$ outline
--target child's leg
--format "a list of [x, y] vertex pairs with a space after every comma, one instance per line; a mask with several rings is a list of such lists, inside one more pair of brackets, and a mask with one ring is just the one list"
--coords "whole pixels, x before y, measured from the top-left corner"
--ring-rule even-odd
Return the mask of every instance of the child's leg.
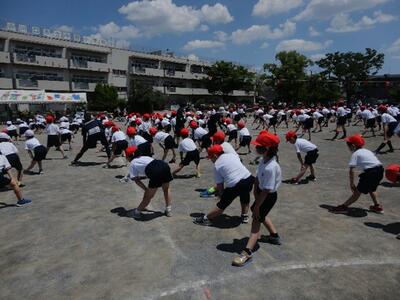
[[257, 242], [260, 237], [260, 222], [257, 220], [253, 219], [252, 223], [251, 232], [248, 242], [247, 241], [246, 249], [253, 250]]
[[375, 206], [378, 206], [379, 204], [377, 200], [377, 193], [375, 192], [371, 192], [369, 193], [373, 202]]
[[143, 196], [143, 199], [137, 208], [137, 210], [142, 211], [148, 206], [151, 200], [154, 196], [157, 190], [157, 188], [148, 188], [145, 192]]
[[196, 177], [200, 177], [201, 173], [200, 172], [200, 164], [196, 164]]
[[179, 172], [184, 168], [184, 165], [180, 164], [178, 168], [174, 170], [172, 174], [173, 176], [177, 174]]
[[165, 203], [166, 207], [170, 207], [172, 202], [171, 194], [170, 191], [169, 187], [169, 183], [166, 183], [162, 185], [162, 187], [164, 195]]
[[300, 180], [303, 177], [307, 170], [309, 166], [310, 165], [306, 165], [306, 163], [301, 169], [299, 173], [295, 178], [296, 181]]
[[355, 190], [352, 195], [348, 198], [348, 200], [341, 205], [348, 207], [349, 206], [358, 200], [361, 194], [358, 190]]
[[314, 165], [310, 165], [310, 172], [311, 176], [314, 176], [315, 178], [315, 170], [313, 166]]
[[206, 215], [207, 219], [212, 220], [216, 218], [222, 214], [225, 211], [217, 207], [216, 207], [212, 210]]
[[9, 185], [13, 190], [18, 200], [22, 200], [23, 199], [21, 191], [17, 183], [16, 183], [14, 179], [11, 179], [11, 183], [10, 181]]
[[32, 160], [31, 163], [25, 171], [29, 172], [35, 165], [36, 163], [36, 161]]
[[43, 161], [39, 161], [37, 162], [39, 167], [39, 172], [43, 171], [42, 162]]
[[276, 229], [271, 220], [269, 217], [266, 217], [263, 223], [265, 227], [266, 227], [270, 234], [277, 234], [277, 233]]
[[168, 149], [164, 149], [164, 151], [163, 155], [162, 160], [165, 160], [167, 156], [168, 152]]

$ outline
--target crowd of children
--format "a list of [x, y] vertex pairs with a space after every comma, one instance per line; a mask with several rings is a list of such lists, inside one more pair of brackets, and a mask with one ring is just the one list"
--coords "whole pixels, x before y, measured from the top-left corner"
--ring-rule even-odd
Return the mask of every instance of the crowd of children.
[[[57, 121], [53, 115], [42, 116], [38, 115], [26, 122], [19, 119], [14, 122], [8, 121], [4, 130], [0, 134], [0, 188], [8, 186], [15, 191], [18, 206], [28, 204], [31, 200], [23, 198], [21, 191], [23, 173], [30, 174], [37, 163], [39, 173], [43, 173], [43, 163], [49, 150], [53, 146], [66, 159], [62, 144], [68, 143], [69, 151], [75, 134], [81, 129], [83, 138], [82, 147], [70, 164], [77, 165], [86, 151], [97, 147], [99, 141], [108, 157], [105, 167], [110, 168], [117, 157], [124, 156], [129, 164], [129, 173], [123, 181], [133, 181], [145, 191], [142, 201], [130, 214], [133, 218], [140, 218], [158, 189], [162, 189], [165, 200], [165, 216], [172, 216], [170, 183], [187, 166], [193, 161], [196, 171], [195, 176], [200, 178], [200, 153], [205, 149], [213, 165], [215, 183], [206, 191], [207, 195], [214, 194], [220, 199], [211, 211], [193, 220], [195, 224], [210, 226], [236, 198], [240, 198], [242, 223], [249, 223], [249, 210], [253, 211], [251, 229], [247, 246], [231, 263], [236, 266], [242, 266], [251, 261], [256, 243], [261, 238], [260, 229], [263, 223], [270, 234], [263, 238], [273, 244], [279, 245], [281, 241], [276, 229], [268, 215], [278, 200], [278, 190], [282, 180], [282, 174], [277, 153], [281, 141], [275, 131], [283, 124], [287, 130], [291, 121], [295, 130], [288, 130], [285, 137], [287, 142], [293, 145], [300, 165], [300, 171], [289, 182], [297, 185], [309, 169], [310, 173], [305, 180], [316, 181], [315, 165], [319, 155], [318, 146], [311, 142], [312, 134], [319, 134], [332, 122], [336, 122], [335, 134], [330, 140], [338, 139], [339, 133], [352, 153], [349, 165], [349, 178], [352, 195], [343, 203], [331, 209], [331, 213], [347, 213], [350, 206], [363, 194], [369, 194], [373, 202], [369, 210], [383, 214], [383, 206], [378, 200], [376, 191], [385, 173], [384, 167], [377, 156], [387, 145], [390, 153], [394, 151], [391, 140], [395, 136], [400, 136], [400, 113], [398, 107], [381, 105], [375, 107], [357, 106], [350, 109], [341, 101], [333, 107], [291, 108], [282, 106], [275, 108], [271, 106], [254, 108], [254, 120], [251, 126], [262, 129], [254, 140], [249, 132], [245, 107], [212, 109], [208, 111], [185, 111], [182, 106], [179, 110], [166, 113], [143, 114], [133, 113], [126, 116], [126, 130], [110, 120], [106, 114], [100, 114], [95, 117], [89, 114], [79, 114], [72, 118], [64, 116]], [[257, 156], [258, 168], [254, 177], [246, 167], [237, 152], [242, 148], [251, 153], [250, 145], [254, 145]], [[369, 131], [375, 137], [378, 124], [382, 125], [383, 143], [373, 152], [364, 148], [364, 135]], [[24, 170], [17, 149], [12, 142], [19, 139], [24, 140], [26, 149], [31, 159], [30, 165]], [[363, 121], [365, 128], [363, 135], [347, 136], [347, 128], [352, 121], [356, 124]], [[386, 176], [392, 183], [400, 180], [398, 165], [391, 165], [386, 170]], [[35, 136], [43, 131], [47, 134], [47, 147], [43, 146]], [[162, 159], [154, 159], [154, 144], [158, 144], [163, 150]], [[361, 170], [359, 182], [355, 182], [354, 168]], [[176, 158], [179, 151], [180, 163], [171, 171], [169, 164], [176, 164]], [[150, 179], [147, 187], [142, 181], [142, 175]], [[10, 171], [11, 167], [18, 171], [15, 179]], [[254, 195], [254, 204], [250, 207], [251, 190]], [[306, 134], [308, 139], [301, 138]], [[167, 158], [170, 152], [173, 157]]]

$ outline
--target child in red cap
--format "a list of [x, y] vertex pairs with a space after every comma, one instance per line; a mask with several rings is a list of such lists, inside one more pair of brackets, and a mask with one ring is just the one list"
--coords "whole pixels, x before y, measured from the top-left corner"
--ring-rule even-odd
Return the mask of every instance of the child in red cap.
[[232, 260], [232, 265], [240, 267], [252, 260], [253, 250], [257, 242], [260, 238], [260, 228], [262, 223], [266, 227], [270, 234], [262, 239], [265, 241], [276, 245], [281, 245], [280, 238], [272, 222], [267, 216], [277, 201], [277, 191], [282, 181], [281, 174], [281, 169], [275, 158], [278, 150], [278, 146], [280, 142], [279, 138], [276, 135], [269, 133], [258, 135], [257, 139], [252, 144], [256, 145], [256, 150], [263, 158], [258, 167], [256, 180], [254, 186], [254, 193], [255, 201], [251, 208], [253, 213], [253, 218], [250, 236], [245, 249], [236, 257]]
[[215, 208], [206, 215], [193, 219], [194, 224], [208, 226], [212, 225], [212, 221], [223, 213], [226, 208], [232, 203], [235, 198], [240, 197], [241, 206], [242, 208], [241, 215], [242, 223], [248, 223], [248, 214], [250, 199], [250, 193], [253, 187], [254, 182], [254, 178], [245, 166], [241, 162], [239, 157], [231, 153], [224, 153], [223, 147], [217, 144], [208, 148], [208, 156], [214, 164], [214, 169], [215, 181], [218, 193], [220, 199]]
[[[189, 131], [187, 128], [183, 128], [180, 132], [180, 136], [184, 139], [179, 143], [178, 150], [180, 152], [181, 162], [176, 170], [173, 171], [173, 176], [176, 176], [177, 173], [181, 171], [184, 167], [189, 165], [192, 161], [195, 163], [196, 167], [196, 177], [198, 178], [201, 176], [200, 171], [199, 162], [200, 164], [200, 157], [199, 152], [196, 145], [192, 139], [188, 137], [189, 135]], [[184, 152], [186, 154], [184, 158], [183, 156]]]
[[388, 166], [387, 166], [385, 170], [385, 176], [390, 182], [395, 183], [400, 182], [400, 165], [398, 164], [392, 164]]
[[[134, 181], [138, 186], [144, 190], [143, 199], [137, 208], [130, 212], [130, 214], [133, 218], [138, 219], [142, 217], [142, 213], [150, 203], [151, 199], [152, 199], [160, 186], [162, 188], [164, 195], [166, 208], [165, 209], [165, 215], [170, 218], [171, 214], [171, 204], [172, 200], [169, 186], [171, 181], [173, 180], [169, 165], [165, 162], [161, 160], [156, 160], [148, 156], [142, 156], [138, 150], [138, 148], [134, 146], [130, 146], [125, 151], [126, 158], [130, 163], [129, 173], [130, 179]], [[146, 176], [149, 180], [148, 186], [147, 188], [141, 180], [139, 176]]]
[[[310, 168], [310, 176], [306, 177], [307, 180], [316, 181], [315, 172], [313, 165], [316, 161], [319, 155], [317, 146], [312, 143], [311, 142], [301, 138], [298, 138], [296, 132], [292, 131], [288, 131], [286, 135], [286, 141], [289, 142], [295, 146], [296, 154], [301, 166], [299, 174], [295, 177], [291, 179], [291, 183], [296, 184], [304, 175], [308, 168]], [[301, 158], [301, 153], [306, 153], [303, 162], [302, 156]]]
[[[369, 194], [374, 204], [375, 205], [369, 207], [371, 211], [377, 213], [383, 213], [383, 206], [378, 203], [376, 190], [382, 179], [384, 174], [384, 169], [381, 162], [377, 158], [372, 151], [363, 148], [365, 141], [361, 135], [357, 134], [345, 139], [350, 150], [353, 153], [349, 165], [350, 168], [349, 173], [350, 187], [353, 193], [343, 204], [331, 209], [331, 212], [336, 213], [347, 213], [349, 206], [358, 200], [361, 194]], [[360, 169], [364, 172], [359, 175], [359, 181], [357, 187], [354, 182], [354, 168]]]
[[116, 126], [113, 126], [112, 129], [111, 144], [112, 142], [112, 154], [108, 161], [106, 165], [107, 169], [111, 167], [111, 162], [117, 157], [121, 155], [124, 150], [128, 148], [128, 143], [126, 139], [126, 135]]
[[163, 155], [162, 160], [165, 160], [167, 156], [169, 151], [171, 151], [173, 156], [169, 163], [175, 163], [176, 159], [176, 155], [175, 150], [176, 146], [174, 138], [168, 133], [165, 131], [170, 129], [168, 127], [164, 127], [163, 131], [158, 131], [156, 128], [152, 127], [149, 131], [152, 136], [154, 136], [154, 141], [158, 143], [163, 150], [164, 151]]
[[67, 157], [64, 152], [63, 148], [61, 146], [61, 133], [59, 128], [56, 124], [52, 123], [54, 122], [54, 118], [51, 116], [47, 116], [46, 118], [47, 128], [46, 126], [46, 131], [48, 135], [47, 144], [47, 152], [51, 147], [55, 146], [54, 147], [61, 152], [63, 159], [67, 159]]
[[239, 121], [237, 124], [237, 125], [239, 129], [239, 147], [236, 148], [236, 152], [237, 151], [242, 147], [247, 147], [248, 149], [248, 153], [251, 153], [250, 144], [251, 140], [251, 136], [249, 131], [246, 127], [246, 124], [243, 122], [245, 121]]

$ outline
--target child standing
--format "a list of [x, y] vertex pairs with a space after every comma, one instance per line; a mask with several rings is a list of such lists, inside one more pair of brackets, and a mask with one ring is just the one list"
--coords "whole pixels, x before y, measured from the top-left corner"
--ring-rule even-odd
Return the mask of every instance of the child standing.
[[0, 133], [0, 154], [4, 155], [7, 159], [12, 168], [16, 169], [18, 173], [17, 178], [17, 182], [18, 186], [22, 185], [21, 181], [22, 181], [23, 168], [18, 154], [18, 150], [12, 142], [11, 144], [11, 139], [8, 135], [4, 133]]
[[[181, 162], [176, 170], [173, 171], [173, 176], [176, 176], [177, 173], [181, 171], [184, 167], [189, 165], [192, 160], [195, 164], [196, 166], [196, 177], [198, 178], [201, 176], [200, 171], [199, 163], [200, 161], [200, 157], [199, 152], [196, 146], [196, 145], [192, 139], [188, 137], [189, 135], [189, 131], [187, 128], [183, 128], [180, 132], [180, 136], [183, 140], [179, 143], [178, 150], [180, 152]], [[184, 158], [183, 156], [184, 152], [186, 154]]]
[[[346, 138], [347, 145], [349, 149], [353, 153], [350, 160], [349, 167], [350, 167], [349, 174], [350, 187], [353, 193], [344, 203], [331, 209], [331, 213], [347, 213], [349, 206], [358, 200], [361, 194], [369, 194], [374, 204], [375, 205], [369, 207], [371, 211], [377, 213], [383, 213], [383, 206], [378, 203], [376, 190], [382, 179], [384, 174], [384, 169], [381, 162], [377, 158], [371, 151], [363, 148], [365, 141], [361, 135], [354, 135]], [[363, 171], [359, 176], [359, 181], [356, 187], [354, 181], [354, 169], [357, 168]]]
[[34, 136], [34, 132], [31, 130], [27, 130], [24, 135], [26, 139], [25, 144], [25, 148], [28, 152], [28, 153], [32, 160], [31, 163], [28, 168], [23, 172], [28, 173], [31, 171], [31, 170], [35, 165], [37, 162], [39, 169], [39, 174], [43, 174], [42, 160], [46, 158], [47, 152], [47, 148], [40, 144], [40, 142]]
[[54, 118], [52, 116], [48, 116], [46, 119], [46, 123], [48, 124], [46, 128], [46, 131], [48, 135], [47, 144], [47, 151], [53, 146], [61, 152], [63, 159], [67, 159], [67, 157], [64, 152], [64, 151], [61, 146], [61, 139], [60, 135], [61, 135], [59, 127], [55, 124], [52, 122], [54, 122]]
[[281, 169], [275, 158], [278, 150], [278, 146], [280, 142], [278, 137], [270, 133], [258, 135], [256, 140], [252, 144], [256, 145], [256, 152], [263, 156], [263, 160], [259, 165], [257, 171], [257, 175], [255, 183], [254, 193], [255, 201], [251, 208], [253, 213], [253, 218], [250, 236], [245, 249], [241, 253], [241, 254], [233, 259], [232, 265], [240, 267], [243, 266], [252, 260], [253, 254], [253, 250], [260, 236], [260, 228], [263, 223], [271, 235], [265, 237], [266, 242], [278, 245], [281, 244], [279, 236], [271, 220], [267, 216], [276, 203], [278, 197], [277, 192], [281, 182]]
[[239, 131], [239, 147], [236, 148], [236, 152], [237, 151], [242, 147], [247, 147], [248, 149], [248, 153], [251, 153], [250, 144], [251, 140], [251, 136], [249, 130], [245, 127], [245, 123], [243, 121], [239, 121], [237, 125], [240, 130]]

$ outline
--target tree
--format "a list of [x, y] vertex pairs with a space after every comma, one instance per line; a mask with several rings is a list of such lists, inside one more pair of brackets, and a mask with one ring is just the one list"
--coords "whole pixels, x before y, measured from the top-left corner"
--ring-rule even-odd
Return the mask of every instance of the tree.
[[154, 91], [152, 87], [141, 83], [134, 79], [130, 79], [130, 87], [129, 91], [127, 107], [129, 111], [133, 111], [143, 113], [148, 112], [152, 112], [154, 109], [159, 110], [164, 109], [166, 102], [166, 97], [162, 93], [158, 91]]
[[357, 52], [347, 52], [343, 53], [339, 52], [325, 54], [325, 57], [315, 63], [323, 70], [321, 73], [329, 78], [338, 80], [342, 90], [343, 95], [349, 100], [353, 94], [354, 96], [357, 81], [362, 81], [367, 80], [370, 75], [374, 75], [383, 67], [384, 61], [384, 54], [378, 52], [374, 49], [366, 48], [365, 53]]
[[276, 64], [264, 64], [264, 70], [267, 76], [268, 84], [274, 87], [278, 100], [286, 102], [299, 102], [305, 94], [306, 82], [306, 68], [313, 63], [305, 56], [295, 51], [283, 51], [276, 54], [275, 59], [280, 63]]
[[230, 62], [218, 61], [211, 66], [207, 73], [208, 77], [203, 79], [204, 84], [210, 93], [222, 96], [224, 102], [227, 102], [229, 95], [235, 90], [242, 90], [249, 91], [253, 90], [253, 80], [254, 74], [248, 71], [245, 67], [241, 66], [237, 66]]
[[327, 102], [332, 101], [336, 101], [340, 96], [340, 88], [337, 82], [330, 80], [323, 74], [319, 73], [315, 74], [307, 75], [307, 83], [305, 91], [307, 91], [303, 97], [304, 101], [308, 104], [314, 104]]
[[89, 95], [88, 104], [88, 109], [98, 111], [112, 111], [118, 107], [122, 103], [118, 98], [118, 93], [115, 87], [108, 85], [109, 84], [98, 83], [93, 94]]

